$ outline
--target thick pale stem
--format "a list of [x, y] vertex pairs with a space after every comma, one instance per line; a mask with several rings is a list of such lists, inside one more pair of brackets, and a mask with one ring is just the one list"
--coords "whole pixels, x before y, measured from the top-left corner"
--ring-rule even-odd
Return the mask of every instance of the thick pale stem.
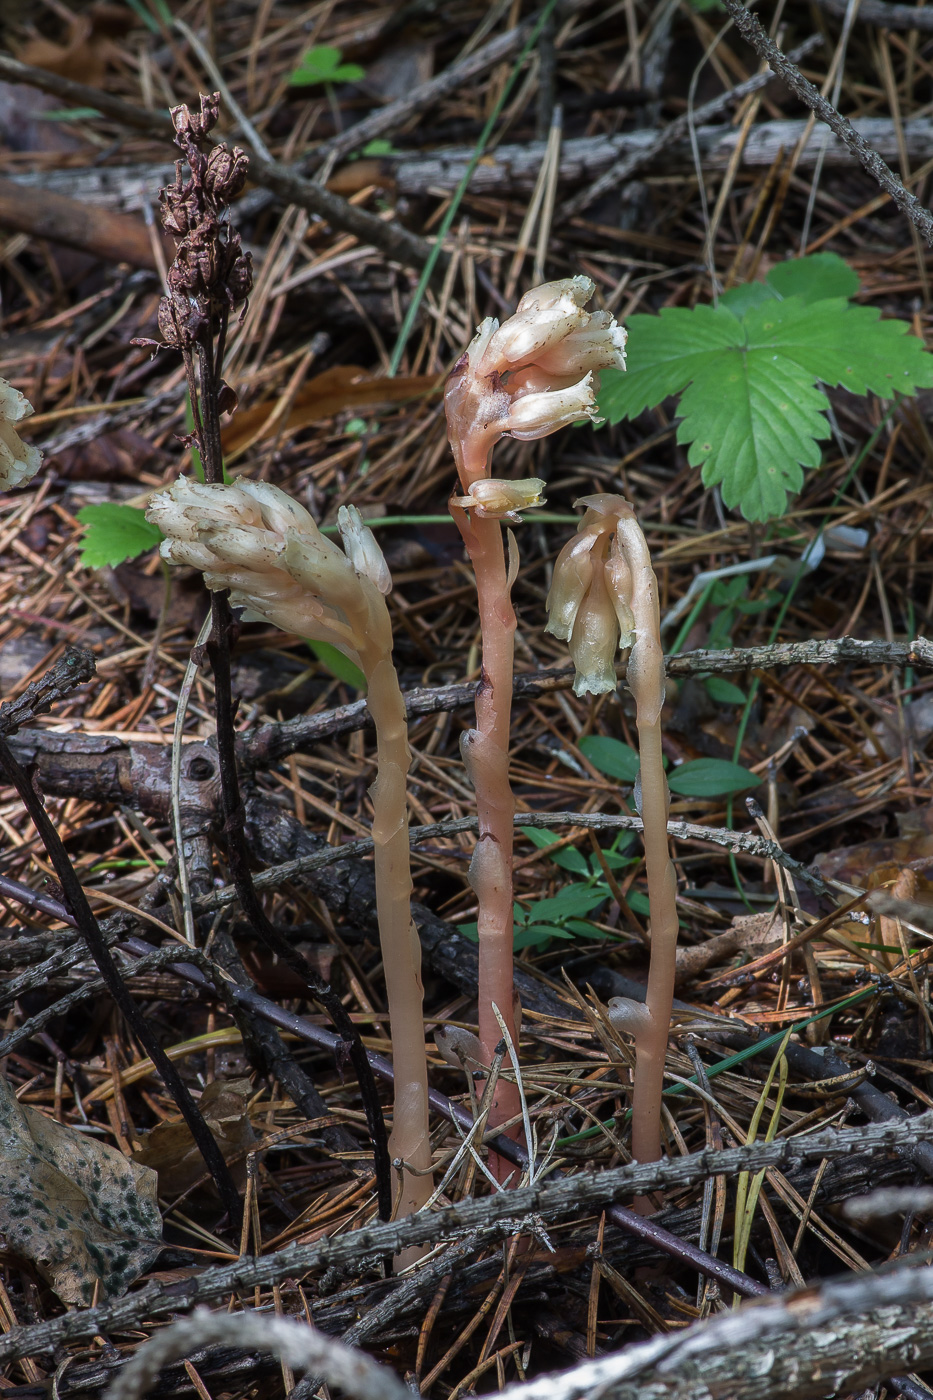
[[372, 829], [379, 929], [392, 1037], [394, 1077], [393, 1125], [389, 1140], [390, 1154], [427, 1174], [403, 1171], [401, 1195], [395, 1213], [400, 1218], [424, 1206], [432, 1191], [427, 1066], [424, 1035], [420, 940], [409, 913], [412, 888], [406, 793], [406, 779], [410, 763], [405, 706], [394, 665], [386, 651], [374, 642], [359, 654], [368, 685], [368, 703], [377, 734], [377, 777], [371, 788], [374, 814]]
[[[515, 619], [500, 522], [488, 519], [468, 518], [461, 509], [452, 506], [452, 513], [460, 530], [475, 573], [482, 638], [482, 679], [476, 695], [476, 728], [467, 737], [465, 755], [475, 791], [478, 820], [478, 840], [471, 867], [471, 881], [478, 898], [479, 980], [479, 1035], [488, 1064], [502, 1035], [492, 1007], [498, 1007], [516, 1046], [518, 1042], [513, 1011], [513, 897], [512, 864], [514, 802], [509, 779], [509, 755]], [[500, 1077], [489, 1121], [493, 1128], [521, 1111], [517, 1086]]]
[[632, 574], [632, 608], [636, 633], [627, 670], [627, 680], [636, 702], [636, 722], [639, 741], [641, 808], [650, 912], [650, 961], [646, 1003], [648, 1015], [636, 1035], [636, 1062], [633, 1103], [632, 1152], [638, 1162], [656, 1161], [661, 1156], [660, 1123], [664, 1068], [674, 996], [678, 926], [675, 872], [671, 861], [667, 831], [669, 791], [663, 764], [660, 716], [664, 698], [665, 678], [660, 634], [657, 584], [643, 534], [634, 517], [622, 517], [618, 523], [619, 540]]

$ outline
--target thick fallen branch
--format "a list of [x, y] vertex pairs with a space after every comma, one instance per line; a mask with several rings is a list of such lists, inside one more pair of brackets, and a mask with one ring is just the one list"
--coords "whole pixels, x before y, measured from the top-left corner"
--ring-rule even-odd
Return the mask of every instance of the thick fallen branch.
[[[857, 1392], [901, 1370], [921, 1370], [933, 1361], [933, 1270], [909, 1265], [780, 1295], [777, 1299], [753, 1303], [680, 1331], [671, 1332], [576, 1368], [505, 1390], [501, 1400], [665, 1400], [704, 1400], [728, 1396], [730, 1400], [798, 1400]], [[922, 1394], [921, 1387], [900, 1383], [912, 1395]], [[896, 1394], [899, 1377], [887, 1381]]]
[[152, 239], [142, 219], [112, 210], [105, 210], [63, 193], [57, 193], [44, 184], [33, 185], [30, 198], [24, 200], [22, 187], [14, 180], [0, 177], [0, 226], [84, 252], [108, 262], [123, 263], [155, 272], [159, 270]]
[[[303, 178], [278, 162], [264, 158], [241, 142], [249, 155], [251, 180], [269, 190], [288, 204], [293, 204], [326, 220], [332, 227], [345, 230], [405, 266], [423, 267], [432, 253], [432, 243], [395, 222], [389, 223], [355, 206], [312, 181]], [[0, 79], [29, 85], [59, 97], [70, 106], [93, 108], [120, 125], [160, 141], [173, 142], [175, 134], [173, 125], [167, 114], [137, 107], [102, 90], [72, 81], [44, 69], [32, 67], [0, 53]], [[442, 255], [438, 260], [442, 276], [447, 257]]]
[[[640, 169], [656, 173], [685, 172], [693, 167], [686, 122], [678, 118], [659, 134], [652, 128], [566, 140], [561, 146], [558, 178], [562, 186], [586, 184], [584, 188], [565, 205], [566, 217], [577, 213]], [[14, 174], [3, 183], [43, 192], [52, 198], [70, 191], [75, 202], [126, 212], [142, 208], [155, 190], [174, 178], [171, 166], [160, 163]], [[406, 154], [367, 159], [367, 170], [377, 169], [380, 182], [409, 197], [422, 197], [430, 191], [453, 191], [462, 177], [473, 153], [469, 147], [440, 149], [420, 155]], [[545, 142], [503, 143], [480, 165], [471, 180], [471, 191], [482, 194], [528, 192], [534, 187], [546, 149]], [[741, 168], [770, 167], [784, 150], [795, 149], [806, 130], [806, 119], [786, 119], [754, 124], [741, 147]], [[705, 170], [725, 170], [733, 160], [741, 138], [737, 127], [718, 123], [697, 127], [696, 137]], [[835, 167], [855, 166], [859, 159], [845, 144], [814, 130], [804, 145], [799, 166], [812, 169], [825, 149], [824, 164]], [[897, 127], [888, 117], [855, 118], [854, 130], [884, 158], [895, 161], [899, 155]], [[918, 166], [933, 154], [933, 123], [925, 117], [904, 122], [903, 135], [911, 163]], [[251, 216], [263, 200], [263, 190], [247, 195], [243, 211]], [[30, 210], [20, 210], [19, 218], [31, 217]], [[265, 203], [271, 188], [265, 180]]]
[[[82, 1309], [32, 1326], [15, 1328], [0, 1338], [0, 1363], [43, 1353], [63, 1343], [87, 1341], [100, 1333], [135, 1326], [143, 1319], [164, 1316], [258, 1286], [268, 1288], [286, 1278], [329, 1268], [360, 1268], [365, 1261], [394, 1254], [411, 1245], [435, 1242], [499, 1224], [503, 1235], [535, 1231], [536, 1221], [555, 1222], [599, 1211], [609, 1203], [662, 1186], [691, 1184], [730, 1171], [842, 1156], [865, 1150], [866, 1144], [883, 1151], [910, 1140], [933, 1140], [933, 1114], [925, 1114], [906, 1123], [831, 1132], [732, 1149], [719, 1154], [706, 1151], [657, 1163], [567, 1177], [555, 1184], [530, 1186], [482, 1198], [472, 1198], [434, 1213], [419, 1212], [403, 1221], [364, 1227], [348, 1234], [310, 1244], [291, 1245], [267, 1256], [244, 1258], [173, 1283], [153, 1282], [131, 1295], [94, 1308]], [[933, 1297], [933, 1273], [928, 1273], [929, 1285]], [[877, 1374], [893, 1368], [890, 1361]]]

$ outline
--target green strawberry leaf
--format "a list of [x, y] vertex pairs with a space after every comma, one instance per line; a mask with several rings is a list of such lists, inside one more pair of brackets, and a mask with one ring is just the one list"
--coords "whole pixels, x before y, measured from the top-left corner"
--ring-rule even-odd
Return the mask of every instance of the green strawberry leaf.
[[148, 521], [144, 509], [116, 503], [106, 503], [98, 505], [85, 506], [78, 511], [77, 517], [86, 530], [80, 546], [80, 559], [83, 566], [90, 568], [113, 567], [141, 555], [158, 546], [164, 537], [160, 529]]
[[824, 252], [782, 262], [775, 265], [767, 275], [766, 283], [782, 300], [797, 295], [807, 302], [813, 302], [840, 297], [848, 299], [857, 295], [860, 285], [858, 274], [837, 254]]
[[636, 315], [629, 322], [628, 371], [605, 371], [599, 403], [611, 423], [635, 416], [672, 395], [680, 395], [677, 441], [689, 445], [688, 461], [701, 469], [705, 486], [720, 485], [725, 504], [739, 508], [747, 520], [766, 520], [786, 511], [788, 494], [801, 490], [804, 469], [817, 467], [821, 460], [820, 440], [829, 437], [826, 396], [820, 384], [888, 399], [933, 386], [933, 357], [903, 321], [880, 319], [877, 308], [852, 305], [848, 299], [858, 290], [858, 275], [834, 254], [820, 254], [775, 265], [766, 282], [730, 289], [716, 307], [666, 308], [656, 316]]
[[682, 392], [694, 377], [723, 349], [743, 346], [744, 336], [740, 320], [724, 307], [698, 306], [691, 310], [680, 308], [665, 308], [657, 315], [635, 315], [628, 320], [627, 371], [607, 370], [601, 374], [600, 411], [612, 422], [636, 416], [646, 408], [655, 406], [668, 396]]

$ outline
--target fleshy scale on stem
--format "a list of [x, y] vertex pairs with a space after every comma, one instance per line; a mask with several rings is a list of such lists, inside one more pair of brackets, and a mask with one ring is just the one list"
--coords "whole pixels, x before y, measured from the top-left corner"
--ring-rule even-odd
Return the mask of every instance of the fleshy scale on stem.
[[[486, 319], [449, 377], [445, 398], [450, 440], [463, 494], [449, 502], [475, 572], [482, 637], [482, 675], [476, 698], [476, 725], [463, 736], [462, 752], [476, 795], [479, 831], [469, 876], [478, 901], [479, 975], [479, 1032], [487, 1065], [502, 1034], [493, 1009], [497, 1006], [517, 1046], [513, 1006], [513, 926], [512, 855], [514, 803], [509, 780], [509, 750], [515, 619], [510, 593], [518, 565], [518, 552], [510, 532], [507, 560], [500, 521], [518, 522], [520, 511], [542, 503], [542, 479], [509, 482], [490, 477], [489, 462], [493, 447], [504, 435], [529, 442], [585, 418], [596, 421], [597, 371], [612, 366], [624, 368], [625, 333], [606, 311], [587, 312], [584, 307], [595, 291], [591, 279], [579, 276], [540, 286], [523, 296], [515, 314], [502, 324]], [[496, 1126], [519, 1114], [517, 1086], [500, 1077], [489, 1125]], [[495, 1157], [491, 1165], [501, 1178], [508, 1166]]]
[[410, 915], [411, 882], [406, 787], [410, 758], [405, 707], [392, 657], [392, 630], [385, 598], [392, 583], [379, 546], [354, 507], [341, 507], [338, 518], [344, 551], [323, 537], [309, 512], [274, 485], [239, 478], [235, 485], [207, 485], [182, 479], [152, 500], [147, 514], [167, 536], [160, 549], [167, 561], [202, 569], [209, 589], [230, 591], [231, 602], [289, 632], [333, 644], [361, 668], [368, 682], [368, 701], [377, 734], [377, 777], [371, 789], [378, 917], [393, 1046], [395, 1097], [390, 1152], [424, 1174], [404, 1171], [396, 1215], [406, 1215], [426, 1204], [432, 1189], [420, 943]]

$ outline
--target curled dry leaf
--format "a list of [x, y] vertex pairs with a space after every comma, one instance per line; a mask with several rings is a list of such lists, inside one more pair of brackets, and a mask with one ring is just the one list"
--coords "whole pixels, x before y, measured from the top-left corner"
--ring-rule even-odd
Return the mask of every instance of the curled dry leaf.
[[127, 1160], [117, 1149], [78, 1132], [17, 1101], [7, 1082], [0, 1078], [0, 1236], [5, 1247], [31, 1262], [65, 1304], [90, 1305], [97, 1285], [103, 1298], [119, 1296], [153, 1263], [161, 1247], [162, 1222], [157, 1203], [155, 1172]]
[[[215, 1080], [206, 1087], [199, 1100], [200, 1111], [228, 1162], [235, 1163], [234, 1176], [243, 1175], [245, 1168], [245, 1154], [257, 1139], [247, 1115], [251, 1090], [249, 1078], [232, 1080]], [[205, 1175], [203, 1159], [186, 1123], [180, 1119], [160, 1123], [146, 1137], [145, 1144], [134, 1156], [134, 1160], [157, 1172], [160, 1194], [171, 1197], [185, 1192]]]

